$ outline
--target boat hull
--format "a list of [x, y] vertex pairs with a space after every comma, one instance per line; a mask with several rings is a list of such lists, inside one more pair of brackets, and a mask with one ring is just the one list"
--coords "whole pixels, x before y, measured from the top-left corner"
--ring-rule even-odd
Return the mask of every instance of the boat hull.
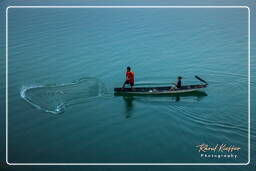
[[171, 86], [167, 87], [135, 87], [131, 89], [132, 88], [114, 88], [115, 94], [123, 94], [140, 95], [164, 95], [181, 94], [194, 92], [199, 91], [203, 90], [202, 89], [207, 87], [207, 84], [201, 84], [199, 85], [192, 85], [182, 86], [181, 88], [177, 89], [171, 89]]

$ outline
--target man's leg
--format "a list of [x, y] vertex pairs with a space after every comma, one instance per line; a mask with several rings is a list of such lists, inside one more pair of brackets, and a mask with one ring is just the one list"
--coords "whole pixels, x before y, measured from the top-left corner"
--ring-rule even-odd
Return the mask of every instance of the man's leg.
[[124, 88], [127, 83], [127, 81], [125, 81], [122, 87], [122, 90]]
[[131, 89], [133, 89], [134, 83], [130, 83]]

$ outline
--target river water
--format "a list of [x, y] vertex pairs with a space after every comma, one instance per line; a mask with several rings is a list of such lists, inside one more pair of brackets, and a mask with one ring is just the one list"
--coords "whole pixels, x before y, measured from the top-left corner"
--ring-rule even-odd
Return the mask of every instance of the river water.
[[[173, 8], [163, 9], [158, 8], [146, 9], [140, 8], [90, 9], [86, 8], [72, 9], [53, 9], [9, 8], [8, 13], [8, 107], [8, 161], [12, 163], [168, 163], [246, 163], [248, 158], [248, 8], [210, 9]], [[183, 76], [182, 84], [197, 84], [201, 82], [193, 76], [197, 75], [206, 80], [209, 84], [203, 93], [178, 96], [159, 96], [155, 97], [141, 96], [115, 96], [113, 91], [114, 87], [120, 87], [125, 79], [126, 66], [130, 66], [135, 73], [135, 86], [166, 86], [176, 81], [177, 76]], [[196, 146], [206, 144], [212, 146], [224, 144], [240, 147], [240, 151], [226, 152], [207, 152], [207, 154], [237, 154], [237, 158], [224, 158], [202, 157]], [[255, 137], [255, 129], [252, 129], [252, 136]], [[255, 82], [251, 81], [252, 87]]]

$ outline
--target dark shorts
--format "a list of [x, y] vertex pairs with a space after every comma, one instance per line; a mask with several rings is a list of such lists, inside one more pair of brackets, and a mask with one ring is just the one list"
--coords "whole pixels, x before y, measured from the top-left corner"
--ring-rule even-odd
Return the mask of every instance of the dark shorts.
[[134, 82], [125, 81], [125, 84], [130, 84], [130, 86], [134, 86]]

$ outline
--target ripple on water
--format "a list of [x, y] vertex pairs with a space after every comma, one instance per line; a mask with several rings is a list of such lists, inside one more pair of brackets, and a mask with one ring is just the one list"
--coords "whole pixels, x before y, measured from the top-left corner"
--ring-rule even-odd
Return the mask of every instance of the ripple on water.
[[[212, 114], [204, 114], [200, 112], [200, 108], [189, 109], [191, 108], [184, 106], [178, 106], [176, 105], [175, 107], [171, 106], [170, 105], [167, 109], [171, 111], [175, 108], [175, 111], [183, 116], [183, 119], [186, 124], [190, 125], [189, 127], [191, 127], [197, 125], [203, 126], [203, 128], [210, 131], [214, 131], [218, 130], [221, 134], [225, 132], [227, 133], [231, 133], [231, 131], [238, 136], [247, 136], [247, 133], [248, 129], [247, 125], [233, 123], [228, 120], [220, 120], [220, 117], [216, 116], [217, 115], [212, 116]], [[207, 112], [207, 108], [201, 108], [201, 111], [203, 111]], [[183, 128], [186, 129], [187, 125]], [[213, 109], [208, 109], [211, 110]]]
[[94, 78], [84, 78], [68, 83], [52, 85], [39, 85], [27, 86], [23, 86], [20, 92], [21, 97], [27, 102], [38, 109], [42, 110], [49, 113], [58, 114], [63, 113], [68, 106], [71, 106], [76, 104], [85, 103], [97, 97], [102, 95], [104, 91], [104, 87], [102, 83], [98, 80]]

